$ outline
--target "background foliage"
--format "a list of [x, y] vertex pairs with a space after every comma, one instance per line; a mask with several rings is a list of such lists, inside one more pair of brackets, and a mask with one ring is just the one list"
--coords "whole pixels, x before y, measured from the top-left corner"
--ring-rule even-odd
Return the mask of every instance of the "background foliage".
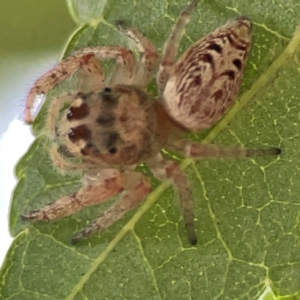
[[[300, 4], [296, 1], [275, 1], [251, 0], [225, 1], [202, 1], [193, 15], [181, 45], [182, 52], [194, 41], [240, 14], [248, 15], [254, 22], [254, 43], [244, 82], [241, 96], [231, 112], [234, 116], [229, 125], [226, 119], [202, 137], [207, 141], [214, 137], [214, 143], [229, 145], [242, 145], [259, 148], [278, 145], [283, 151], [279, 158], [267, 157], [243, 160], [218, 160], [184, 161], [193, 189], [196, 209], [198, 245], [191, 248], [188, 242], [178, 206], [173, 202], [173, 191], [166, 182], [162, 185], [153, 179], [153, 187], [158, 187], [144, 206], [126, 216], [101, 235], [95, 236], [75, 246], [69, 245], [72, 235], [105, 210], [108, 204], [85, 209], [73, 216], [56, 222], [30, 225], [20, 222], [20, 213], [41, 207], [63, 195], [74, 192], [80, 185], [80, 175], [62, 177], [54, 171], [49, 160], [43, 137], [38, 138], [17, 166], [16, 173], [21, 180], [15, 190], [11, 209], [10, 226], [12, 234], [16, 236], [1, 271], [0, 296], [4, 299], [107, 299], [131, 298], [165, 299], [258, 299], [268, 285], [278, 295], [284, 295], [288, 298], [300, 298], [299, 205], [300, 201], [298, 141], [299, 123], [299, 76], [298, 53], [294, 55], [287, 46], [300, 20]], [[185, 5], [185, 1], [98, 1], [69, 0], [68, 5], [73, 17], [81, 26], [67, 47], [67, 54], [88, 45], [121, 44], [128, 45], [127, 39], [121, 36], [114, 26], [114, 21], [120, 19], [129, 20], [148, 35], [160, 51], [173, 23]], [[42, 112], [34, 126], [37, 133], [44, 122]], [[137, 218], [147, 206], [151, 207], [135, 226]], [[242, 104], [250, 100], [252, 104], [241, 110]], [[192, 135], [193, 139], [200, 139], [199, 135]], [[296, 50], [297, 42], [292, 50]]]

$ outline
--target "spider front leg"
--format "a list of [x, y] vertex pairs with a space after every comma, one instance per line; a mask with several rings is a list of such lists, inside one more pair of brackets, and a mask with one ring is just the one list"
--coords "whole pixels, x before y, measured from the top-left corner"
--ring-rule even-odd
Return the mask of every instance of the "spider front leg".
[[162, 60], [160, 64], [159, 69], [156, 79], [160, 97], [162, 96], [167, 82], [173, 73], [175, 61], [178, 53], [178, 48], [186, 27], [190, 21], [190, 16], [192, 12], [196, 7], [199, 1], [200, 0], [193, 0], [190, 5], [186, 7], [186, 8], [181, 14], [178, 18], [174, 26], [171, 34], [165, 44], [163, 52]]
[[[134, 68], [134, 57], [132, 51], [120, 46], [101, 46], [99, 47], [91, 47], [85, 48], [76, 52], [71, 56], [60, 62], [52, 69], [38, 79], [30, 91], [26, 101], [25, 116], [25, 122], [30, 124], [33, 120], [33, 109], [36, 97], [41, 94], [45, 95], [63, 81], [74, 74], [77, 70], [81, 69], [82, 80], [79, 84], [85, 89], [100, 90], [104, 85], [104, 81], [105, 77], [98, 59], [116, 59], [118, 65], [122, 65], [120, 76], [127, 82], [129, 78], [133, 78]], [[90, 80], [84, 80], [86, 76]]]
[[79, 74], [78, 91], [82, 92], [86, 92], [86, 93], [97, 90], [101, 90], [105, 85], [105, 75], [100, 62], [92, 53], [86, 56], [87, 63], [82, 64], [79, 69], [80, 73]]
[[124, 194], [118, 203], [113, 206], [104, 212], [104, 214], [88, 227], [84, 229], [77, 235], [72, 239], [72, 244], [76, 244], [80, 240], [100, 230], [104, 230], [110, 226], [118, 220], [125, 214], [139, 205], [143, 200], [151, 191], [151, 184], [149, 179], [144, 175], [140, 173], [136, 172], [127, 172], [125, 180], [125, 190]]
[[120, 21], [116, 24], [120, 27], [121, 31], [135, 42], [140, 52], [144, 53], [143, 54], [142, 58], [136, 68], [132, 84], [144, 87], [145, 89], [151, 80], [155, 72], [159, 56], [157, 52], [156, 48], [152, 42], [142, 33], [135, 27], [127, 27], [123, 21]]
[[71, 77], [77, 70], [81, 68], [83, 77], [88, 77], [90, 82], [90, 88], [101, 89], [104, 84], [105, 77], [100, 63], [97, 59], [93, 53], [82, 53], [80, 50], [73, 55], [67, 58], [59, 63], [52, 69], [43, 75], [35, 82], [34, 86], [30, 89], [29, 94], [26, 101], [25, 116], [25, 122], [30, 124], [33, 120], [33, 109], [36, 97], [39, 95], [46, 95], [49, 91], [53, 89], [59, 84], [69, 77]]

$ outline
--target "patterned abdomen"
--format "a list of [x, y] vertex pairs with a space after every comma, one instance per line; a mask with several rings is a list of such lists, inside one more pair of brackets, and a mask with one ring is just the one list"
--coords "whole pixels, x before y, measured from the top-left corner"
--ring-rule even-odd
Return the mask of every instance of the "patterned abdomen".
[[241, 16], [234, 21], [224, 25], [192, 45], [180, 58], [175, 67], [174, 72], [167, 83], [163, 96], [164, 104], [169, 115], [180, 124], [192, 131], [198, 131], [204, 129], [209, 128], [217, 122], [234, 102], [240, 89], [244, 71], [251, 46], [251, 22], [246, 16]]

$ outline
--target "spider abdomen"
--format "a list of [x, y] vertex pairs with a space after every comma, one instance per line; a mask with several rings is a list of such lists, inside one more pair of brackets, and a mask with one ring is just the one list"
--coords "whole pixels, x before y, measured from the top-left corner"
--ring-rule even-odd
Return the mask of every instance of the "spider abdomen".
[[197, 131], [209, 128], [219, 120], [233, 103], [236, 98], [240, 88], [248, 56], [251, 46], [251, 21], [246, 17], [239, 17], [238, 19], [223, 26], [217, 29], [191, 46], [180, 58], [177, 63], [173, 74], [168, 81], [163, 96], [164, 104], [169, 115], [186, 128], [192, 131]]

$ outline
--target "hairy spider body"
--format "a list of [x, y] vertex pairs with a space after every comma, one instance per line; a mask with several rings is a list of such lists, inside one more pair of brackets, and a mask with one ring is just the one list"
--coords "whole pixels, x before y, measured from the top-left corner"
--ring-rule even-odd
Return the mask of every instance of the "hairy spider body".
[[[54, 132], [54, 126], [58, 128], [55, 133], [57, 138], [68, 150], [74, 156], [83, 156], [100, 163], [106, 162], [110, 166], [124, 166], [139, 163], [157, 154], [162, 148], [166, 142], [166, 137], [160, 129], [162, 120], [158, 118], [156, 111], [159, 107], [154, 98], [137, 87], [125, 85], [117, 85], [99, 92], [81, 93], [74, 95], [67, 96], [72, 104], [66, 109], [57, 127], [57, 121], [48, 125]], [[56, 98], [52, 103], [56, 106], [55, 101], [62, 101]]]
[[[28, 96], [25, 119], [28, 123], [32, 121], [32, 111], [36, 96], [47, 93], [68, 77], [79, 71], [81, 76], [78, 85], [78, 93], [66, 95], [53, 99], [50, 105], [47, 120], [48, 135], [54, 142], [49, 152], [53, 162], [59, 169], [68, 171], [77, 170], [84, 170], [83, 186], [78, 192], [60, 199], [40, 210], [23, 215], [23, 219], [38, 220], [54, 220], [72, 214], [86, 206], [103, 202], [117, 194], [121, 194], [120, 200], [93, 223], [74, 238], [73, 243], [101, 229], [106, 229], [127, 212], [141, 203], [151, 190], [150, 180], [143, 174], [135, 171], [136, 164], [146, 162], [156, 177], [162, 180], [172, 178], [180, 197], [181, 207], [190, 242], [194, 245], [197, 240], [194, 224], [193, 197], [187, 178], [177, 162], [164, 159], [160, 152], [163, 148], [180, 152], [187, 157], [244, 157], [280, 153], [280, 149], [274, 148], [255, 150], [240, 148], [218, 147], [214, 145], [206, 145], [184, 139], [184, 133], [209, 128], [221, 118], [235, 100], [239, 90], [251, 45], [251, 21], [243, 16], [221, 27], [195, 43], [176, 61], [179, 44], [192, 11], [196, 6], [199, 0], [194, 0], [180, 15], [165, 46], [156, 79], [159, 93], [157, 99], [146, 92], [147, 86], [155, 73], [159, 57], [155, 47], [136, 27], [124, 28], [122, 21], [118, 24], [126, 35], [134, 40], [143, 55], [140, 62], [135, 62], [133, 51], [121, 46], [105, 46], [84, 48], [61, 62], [36, 81]], [[116, 67], [108, 83], [105, 83], [105, 77], [99, 59], [116, 59]], [[72, 157], [81, 158], [81, 162], [73, 162]]]

